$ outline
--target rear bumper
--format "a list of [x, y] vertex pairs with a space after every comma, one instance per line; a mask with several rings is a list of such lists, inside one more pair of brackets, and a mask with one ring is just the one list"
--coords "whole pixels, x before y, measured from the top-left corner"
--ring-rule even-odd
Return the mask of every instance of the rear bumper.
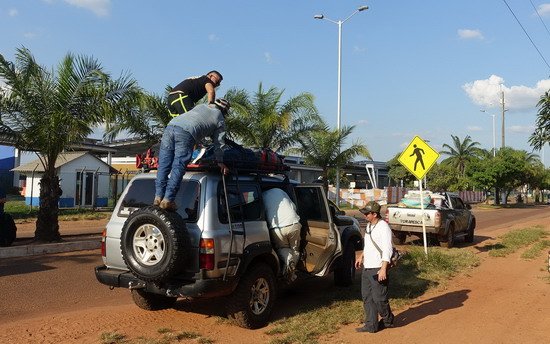
[[190, 281], [182, 281], [178, 280], [162, 286], [140, 280], [127, 270], [110, 269], [105, 266], [96, 266], [95, 271], [96, 279], [101, 283], [113, 287], [127, 288], [130, 289], [143, 288], [149, 292], [165, 295], [195, 298], [209, 298], [228, 295], [232, 293], [237, 284], [238, 280], [234, 279], [228, 279], [224, 280], [220, 278], [214, 279], [198, 279]]
[[[391, 227], [392, 231], [396, 232], [415, 233], [423, 233], [423, 227], [421, 226], [396, 225], [395, 225], [391, 225]], [[439, 228], [431, 227], [426, 227], [426, 233], [434, 234], [438, 234], [440, 233], [440, 229]]]

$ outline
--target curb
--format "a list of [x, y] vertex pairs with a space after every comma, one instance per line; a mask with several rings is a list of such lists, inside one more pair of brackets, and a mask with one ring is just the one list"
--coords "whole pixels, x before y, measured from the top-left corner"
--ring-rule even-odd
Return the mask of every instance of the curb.
[[71, 241], [58, 243], [38, 244], [33, 244], [17, 246], [0, 248], [0, 259], [5, 258], [11, 258], [18, 257], [39, 255], [74, 251], [98, 249], [101, 245], [101, 239], [95, 238], [90, 240], [78, 241]]

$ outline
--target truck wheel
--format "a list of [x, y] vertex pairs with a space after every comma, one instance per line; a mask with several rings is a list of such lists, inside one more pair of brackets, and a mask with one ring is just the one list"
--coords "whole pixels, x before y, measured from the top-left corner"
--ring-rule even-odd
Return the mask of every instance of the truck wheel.
[[9, 246], [13, 243], [16, 238], [16, 226], [14, 221], [11, 215], [4, 213], [2, 217], [0, 214], [0, 247], [5, 247]]
[[173, 307], [178, 298], [174, 297], [170, 297], [163, 295], [151, 293], [146, 291], [142, 289], [131, 289], [132, 298], [135, 304], [142, 309], [151, 311], [158, 310], [167, 309]]
[[234, 292], [229, 298], [226, 308], [228, 317], [233, 320], [240, 326], [244, 328], [254, 329], [262, 327], [266, 325], [270, 316], [275, 301], [276, 295], [275, 278], [272, 269], [266, 264], [261, 263], [252, 267], [241, 279]]
[[401, 245], [405, 243], [406, 239], [406, 235], [405, 233], [397, 232], [392, 232], [393, 234], [393, 243], [397, 245]]
[[450, 225], [449, 230], [448, 228], [447, 234], [444, 240], [440, 240], [440, 246], [443, 247], [448, 248], [452, 248], [454, 245], [454, 225]]
[[130, 215], [123, 226], [121, 237], [121, 249], [123, 258], [130, 271], [141, 280], [153, 282], [162, 282], [178, 274], [184, 269], [187, 256], [190, 249], [189, 239], [185, 224], [177, 213], [165, 211], [157, 207], [150, 206], [137, 210]]
[[469, 228], [468, 229], [467, 234], [465, 237], [465, 242], [468, 243], [473, 243], [474, 241], [474, 230], [476, 225], [475, 218], [470, 224]]
[[352, 241], [348, 240], [345, 246], [342, 256], [338, 257], [335, 264], [334, 275], [334, 282], [336, 286], [346, 287], [351, 285], [355, 276], [355, 247]]

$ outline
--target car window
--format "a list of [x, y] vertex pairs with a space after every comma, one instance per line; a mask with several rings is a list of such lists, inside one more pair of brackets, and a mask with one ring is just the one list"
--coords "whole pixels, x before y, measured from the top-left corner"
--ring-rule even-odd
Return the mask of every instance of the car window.
[[453, 198], [454, 202], [454, 208], [457, 209], [465, 209], [465, 205], [464, 204], [460, 198]]
[[[118, 215], [122, 217], [127, 217], [134, 211], [140, 208], [152, 205], [155, 194], [155, 179], [138, 179], [132, 181], [118, 211]], [[175, 201], [178, 207], [178, 213], [186, 222], [196, 222], [198, 215], [200, 184], [195, 181], [182, 181], [182, 182], [176, 197]]]
[[[248, 221], [255, 221], [262, 220], [262, 205], [260, 199], [260, 190], [258, 184], [240, 183], [237, 185], [227, 185], [227, 189], [228, 193], [227, 197], [231, 214], [231, 222]], [[222, 223], [228, 223], [227, 210], [223, 188], [220, 185], [218, 195], [218, 207], [219, 221]]]
[[295, 187], [295, 192], [297, 200], [298, 211], [300, 218], [308, 220], [315, 221], [327, 222], [328, 220], [327, 216], [326, 209], [320, 188], [306, 187]]

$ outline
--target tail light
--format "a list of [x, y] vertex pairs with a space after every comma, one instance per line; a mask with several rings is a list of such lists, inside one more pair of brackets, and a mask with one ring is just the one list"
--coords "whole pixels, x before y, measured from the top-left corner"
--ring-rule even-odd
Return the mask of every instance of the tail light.
[[434, 227], [439, 228], [441, 225], [441, 213], [438, 211], [436, 211], [434, 221]]
[[215, 259], [214, 255], [215, 251], [214, 239], [200, 239], [199, 250], [199, 265], [200, 269], [213, 270], [214, 268], [214, 261]]
[[106, 257], [106, 230], [105, 228], [102, 232], [101, 241], [101, 253], [102, 257]]
[[389, 210], [390, 209], [386, 208], [385, 216], [385, 220], [388, 224], [389, 222]]

